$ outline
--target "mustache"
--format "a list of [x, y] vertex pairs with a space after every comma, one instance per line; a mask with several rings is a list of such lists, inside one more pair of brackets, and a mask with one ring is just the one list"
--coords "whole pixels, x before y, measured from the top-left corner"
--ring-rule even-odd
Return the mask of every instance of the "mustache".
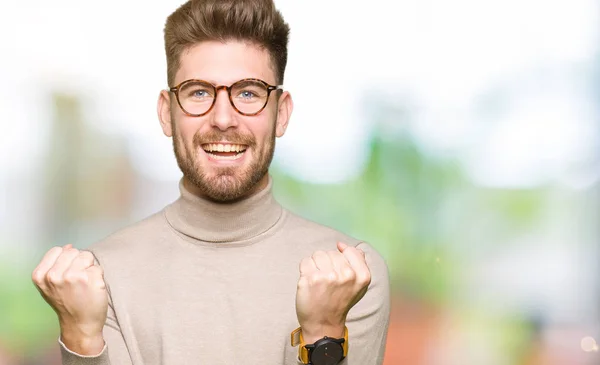
[[220, 132], [213, 130], [209, 132], [205, 133], [195, 133], [193, 140], [193, 144], [198, 147], [204, 144], [208, 143], [212, 143], [222, 141], [226, 141], [235, 144], [239, 144], [246, 145], [252, 147], [256, 144], [255, 139], [251, 135], [243, 134], [231, 130], [224, 132]]

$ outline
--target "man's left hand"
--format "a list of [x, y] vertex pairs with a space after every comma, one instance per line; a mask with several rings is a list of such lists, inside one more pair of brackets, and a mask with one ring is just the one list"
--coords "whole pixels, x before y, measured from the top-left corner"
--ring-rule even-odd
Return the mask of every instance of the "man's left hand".
[[359, 249], [338, 241], [337, 251], [315, 251], [311, 257], [303, 259], [300, 264], [300, 277], [298, 284], [296, 298], [296, 310], [299, 323], [301, 327], [305, 343], [310, 344], [326, 336], [336, 338], [343, 338], [347, 313], [364, 296], [371, 281], [371, 275], [365, 259], [365, 253]]

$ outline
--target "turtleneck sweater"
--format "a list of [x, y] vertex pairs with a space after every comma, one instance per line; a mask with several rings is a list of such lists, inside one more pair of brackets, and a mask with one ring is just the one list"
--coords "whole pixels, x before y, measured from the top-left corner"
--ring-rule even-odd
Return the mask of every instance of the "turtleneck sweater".
[[220, 204], [195, 196], [180, 182], [181, 197], [159, 212], [88, 247], [102, 267], [109, 297], [108, 314], [103, 334], [106, 346], [98, 356], [83, 356], [70, 351], [60, 342], [63, 365], [232, 365], [251, 364], [262, 365], [299, 365], [298, 349], [290, 345], [290, 333], [299, 326], [294, 307], [301, 260], [319, 250], [335, 250], [338, 240], [357, 247], [365, 252], [372, 279], [366, 294], [348, 313], [347, 322], [349, 345], [348, 355], [341, 365], [382, 365], [389, 321], [390, 299], [388, 270], [384, 260], [370, 245], [327, 227], [297, 216], [281, 206], [272, 195], [272, 180], [270, 176], [267, 187], [249, 198], [234, 203]]

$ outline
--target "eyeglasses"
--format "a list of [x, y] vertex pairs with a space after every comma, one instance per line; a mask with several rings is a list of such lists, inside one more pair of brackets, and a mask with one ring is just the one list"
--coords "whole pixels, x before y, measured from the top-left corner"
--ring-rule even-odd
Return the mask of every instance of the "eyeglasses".
[[207, 81], [194, 79], [184, 81], [178, 85], [169, 89], [169, 91], [175, 93], [179, 105], [184, 113], [189, 116], [196, 117], [202, 116], [210, 112], [214, 106], [216, 101], [217, 92], [223, 88], [227, 91], [231, 105], [237, 112], [245, 116], [253, 116], [259, 114], [266, 106], [268, 102], [270, 94], [273, 90], [280, 90], [284, 87], [280, 85], [273, 86], [259, 79], [254, 79], [251, 78], [238, 81], [229, 86], [216, 86]]

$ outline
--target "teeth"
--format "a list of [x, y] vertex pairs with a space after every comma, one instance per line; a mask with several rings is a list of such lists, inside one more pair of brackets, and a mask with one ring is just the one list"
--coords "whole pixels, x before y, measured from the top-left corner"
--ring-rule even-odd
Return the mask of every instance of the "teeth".
[[212, 153], [209, 153], [209, 154], [212, 159], [219, 160], [236, 160], [240, 158], [244, 153], [244, 152], [240, 153], [235, 154], [237, 155], [229, 156], [224, 156], [216, 155]]
[[241, 145], [225, 144], [207, 144], [209, 145], [205, 145], [205, 151], [210, 152], [239, 152], [245, 150], [245, 147]]

